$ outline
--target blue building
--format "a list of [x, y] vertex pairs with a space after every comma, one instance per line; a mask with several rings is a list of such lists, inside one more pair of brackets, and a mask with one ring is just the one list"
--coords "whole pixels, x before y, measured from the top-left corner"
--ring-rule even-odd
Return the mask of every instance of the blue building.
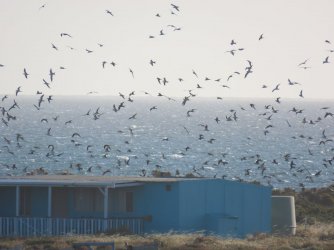
[[156, 232], [162, 233], [171, 231], [182, 232], [202, 231], [219, 235], [242, 237], [248, 234], [271, 231], [271, 188], [253, 184], [229, 181], [221, 179], [187, 178], [101, 177], [64, 175], [66, 176], [44, 176], [4, 177], [0, 178], [0, 236], [28, 236], [82, 234], [91, 234], [105, 232], [126, 232], [138, 234]]

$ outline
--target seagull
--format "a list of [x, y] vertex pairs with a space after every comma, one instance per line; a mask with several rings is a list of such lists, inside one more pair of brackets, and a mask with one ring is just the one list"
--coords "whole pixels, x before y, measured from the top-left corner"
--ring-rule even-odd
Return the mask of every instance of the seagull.
[[279, 90], [279, 88], [280, 84], [275, 85], [277, 86], [271, 91], [273, 92], [277, 90]]
[[303, 90], [301, 90], [299, 96], [303, 98], [304, 98], [303, 94]]
[[50, 84], [49, 86], [50, 82], [49, 84], [45, 79], [43, 79], [43, 83], [49, 88], [50, 88]]
[[61, 37], [66, 36], [70, 37], [71, 39], [72, 37], [70, 34], [66, 33], [61, 33], [60, 35]]
[[150, 65], [153, 66], [155, 66], [153, 65], [157, 62], [155, 61], [153, 61], [151, 58], [150, 63]]
[[324, 63], [322, 64], [329, 63], [329, 56], [327, 56], [323, 62]]
[[51, 44], [53, 49], [58, 50], [58, 49], [53, 43]]
[[53, 72], [51, 68], [50, 69], [49, 73], [51, 82], [53, 81], [53, 78], [55, 74], [55, 72]]
[[9, 97], [7, 96], [9, 95], [6, 95], [2, 97], [2, 102]]
[[130, 67], [129, 70], [133, 78], [134, 78], [134, 73], [132, 69]]
[[16, 95], [17, 97], [18, 93], [23, 92], [21, 90], [21, 86], [19, 86], [16, 91]]
[[43, 8], [45, 8], [46, 4], [44, 4], [38, 9], [41, 10]]
[[72, 137], [76, 136], [81, 137], [79, 133], [76, 132], [72, 134]]
[[261, 34], [259, 38], [258, 39], [258, 40], [262, 40], [264, 38], [263, 35], [265, 34]]
[[112, 12], [110, 10], [106, 10], [106, 13], [112, 15], [110, 16], [114, 16]]
[[171, 5], [175, 10], [179, 12], [179, 6], [177, 6], [173, 4], [171, 4]]
[[306, 59], [306, 60], [298, 64], [298, 66], [301, 66], [306, 64], [309, 59]]
[[300, 83], [297, 82], [292, 82], [289, 78], [288, 80], [288, 84], [291, 85], [295, 85]]
[[43, 101], [44, 95], [44, 94], [40, 96], [38, 103], [38, 107], [40, 108], [41, 104], [44, 100]]
[[8, 122], [5, 120], [3, 119], [5, 118], [1, 118], [3, 123], [6, 125], [4, 126], [8, 126]]
[[185, 96], [182, 102], [183, 107], [186, 103], [186, 102], [190, 100], [190, 98], [189, 100], [190, 96], [186, 96], [186, 98]]
[[128, 120], [132, 119], [136, 119], [136, 117], [137, 113], [136, 113], [127, 119], [130, 119]]
[[230, 54], [234, 56], [235, 55], [235, 51], [237, 50], [233, 49], [231, 50], [225, 51], [225, 53], [232, 53]]
[[23, 74], [27, 80], [29, 74], [27, 72], [25, 68], [24, 69]]
[[192, 116], [189, 114], [192, 113], [196, 111], [196, 109], [190, 109], [192, 110], [188, 110], [187, 113], [187, 117], [188, 117]]
[[52, 95], [49, 95], [47, 99], [48, 101], [49, 104], [53, 99], [52, 100]]

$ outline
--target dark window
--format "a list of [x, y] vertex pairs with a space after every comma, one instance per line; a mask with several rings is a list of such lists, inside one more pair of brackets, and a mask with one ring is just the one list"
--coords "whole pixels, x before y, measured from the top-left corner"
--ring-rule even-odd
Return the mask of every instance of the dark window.
[[20, 215], [23, 216], [27, 216], [31, 215], [31, 188], [27, 187], [21, 187], [20, 190]]

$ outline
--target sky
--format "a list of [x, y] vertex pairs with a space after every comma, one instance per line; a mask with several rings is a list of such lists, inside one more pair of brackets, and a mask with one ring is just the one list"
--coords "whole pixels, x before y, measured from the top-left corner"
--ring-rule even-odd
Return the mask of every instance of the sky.
[[[66, 0], [48, 1], [0, 0], [0, 95], [14, 95], [17, 88], [21, 86], [21, 95], [35, 95], [37, 91], [54, 95], [116, 95], [133, 91], [138, 95], [146, 95], [145, 92], [155, 97], [159, 92], [166, 96], [181, 97], [189, 95], [189, 89], [198, 96], [229, 97], [266, 97], [299, 98], [301, 89], [305, 99], [334, 99], [334, 93], [334, 40], [334, 0], [239, 0], [231, 1], [219, 0], [165, 1], [147, 0], [137, 1], [133, 0], [111, 1]], [[252, 64], [251, 73], [245, 78], [245, 68], [249, 66], [248, 59]], [[166, 78], [167, 84], [159, 84], [157, 78]], [[52, 83], [49, 74], [50, 68], [55, 74]], [[288, 85], [288, 79], [299, 84]], [[43, 79], [50, 84], [50, 89], [43, 83]], [[305, 68], [298, 65], [306, 60]], [[322, 63], [328, 55], [328, 63]], [[24, 68], [29, 75], [25, 79]], [[156, 62], [151, 67], [150, 60]], [[262, 33], [264, 39], [258, 40]], [[236, 50], [233, 56], [230, 50]], [[278, 90], [273, 90], [279, 84]], [[232, 39], [236, 44], [231, 45]]]

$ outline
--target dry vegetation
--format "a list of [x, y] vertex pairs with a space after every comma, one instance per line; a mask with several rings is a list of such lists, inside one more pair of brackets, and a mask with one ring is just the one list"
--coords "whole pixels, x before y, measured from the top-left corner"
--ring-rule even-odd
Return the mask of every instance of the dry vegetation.
[[[89, 241], [102, 242], [114, 241], [116, 245], [116, 250], [125, 249], [124, 243], [128, 242], [134, 246], [157, 243], [160, 250], [189, 250], [193, 249], [200, 250], [237, 249], [241, 250], [284, 249], [326, 249], [330, 250], [334, 249], [334, 223], [329, 224], [319, 223], [312, 225], [308, 225], [298, 228], [296, 236], [284, 236], [262, 234], [250, 236], [245, 239], [238, 239], [224, 238], [212, 236], [205, 236], [202, 234], [157, 234], [142, 236], [138, 236], [130, 235], [126, 236], [122, 235], [110, 235], [64, 237], [41, 238], [19, 239], [6, 239], [0, 243], [0, 249], [64, 249], [71, 249], [72, 243]], [[111, 249], [106, 247], [100, 247], [97, 249]]]
[[[141, 236], [129, 235], [106, 235], [84, 236], [37, 238], [21, 239], [15, 238], [1, 239], [0, 244], [0, 249], [32, 249], [36, 250], [43, 249], [71, 249], [72, 243], [89, 241], [100, 242], [105, 242], [114, 241], [116, 245], [116, 250], [125, 249], [125, 241], [135, 246], [157, 243], [160, 250], [188, 250], [192, 249], [199, 250], [237, 249], [242, 250], [286, 249], [326, 249], [330, 250], [334, 249], [334, 190], [332, 186], [328, 188], [320, 189], [305, 190], [301, 192], [296, 192], [289, 189], [281, 191], [275, 191], [274, 194], [290, 195], [294, 195], [296, 200], [297, 225], [297, 232], [295, 236], [285, 236], [266, 234], [251, 235], [243, 239], [239, 239], [225, 238], [213, 236], [206, 236], [200, 233], [192, 234], [153, 234]], [[111, 248], [101, 247], [97, 249], [109, 249]]]

